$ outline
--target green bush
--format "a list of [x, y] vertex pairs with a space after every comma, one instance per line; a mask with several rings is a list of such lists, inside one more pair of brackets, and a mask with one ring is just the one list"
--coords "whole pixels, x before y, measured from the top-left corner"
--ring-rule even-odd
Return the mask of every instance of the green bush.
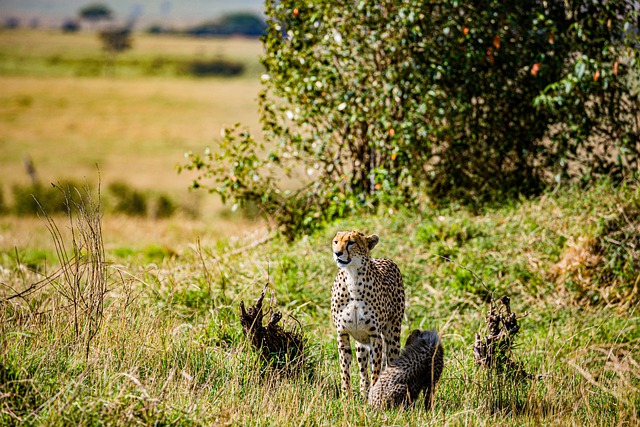
[[4, 195], [4, 190], [1, 184], [0, 185], [0, 214], [4, 214], [8, 212], [8, 207], [7, 207]]
[[164, 194], [160, 194], [155, 200], [153, 208], [153, 212], [152, 216], [155, 218], [167, 218], [172, 216], [177, 211], [177, 207], [173, 200], [168, 196]]
[[79, 201], [80, 197], [78, 191], [85, 186], [73, 181], [63, 181], [63, 182], [46, 186], [39, 184], [33, 184], [24, 186], [16, 185], [13, 188], [13, 200], [14, 198], [13, 212], [18, 215], [38, 215], [42, 213], [50, 214], [67, 213], [69, 208], [74, 206], [73, 200]]
[[[420, 205], [428, 194], [433, 201], [461, 200], [472, 205], [512, 196], [535, 194], [554, 182], [611, 173], [621, 178], [637, 168], [640, 142], [637, 45], [634, 29], [637, 15], [632, 0], [600, 2], [585, 0], [441, 2], [407, 1], [353, 2], [283, 0], [266, 2], [268, 29], [263, 39], [265, 47], [261, 118], [266, 138], [275, 148], [267, 153], [250, 135], [229, 129], [218, 154], [191, 155], [185, 168], [202, 172], [193, 187], [205, 187], [236, 203], [256, 202], [290, 237], [321, 225], [326, 221], [362, 209]], [[285, 174], [300, 183], [293, 190], [281, 184]]]
[[168, 195], [162, 193], [148, 192], [144, 192], [136, 189], [124, 182], [113, 182], [107, 187], [108, 192], [107, 194], [110, 207], [113, 212], [131, 216], [148, 216], [155, 219], [166, 218], [170, 217], [176, 213], [179, 207]]
[[188, 62], [183, 66], [184, 72], [189, 75], [200, 77], [213, 76], [231, 77], [241, 75], [244, 71], [244, 64], [223, 59], [214, 59], [212, 60], [195, 60]]
[[114, 212], [132, 216], [145, 216], [147, 212], [147, 196], [123, 182], [113, 182], [108, 187], [108, 192], [113, 201], [113, 208]]

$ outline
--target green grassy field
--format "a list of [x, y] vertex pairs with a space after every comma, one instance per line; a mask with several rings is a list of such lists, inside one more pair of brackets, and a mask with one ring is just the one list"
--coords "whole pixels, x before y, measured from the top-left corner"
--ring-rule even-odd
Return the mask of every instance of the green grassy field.
[[[40, 218], [0, 215], [0, 425], [203, 425], [290, 426], [322, 425], [631, 426], [640, 423], [640, 278], [637, 271], [640, 222], [640, 193], [635, 186], [616, 187], [603, 182], [590, 188], [565, 189], [477, 214], [458, 208], [412, 212], [381, 212], [330, 224], [325, 230], [290, 243], [247, 218], [225, 216], [210, 196], [203, 201], [200, 218], [178, 216], [161, 220], [104, 214], [99, 222], [68, 222], [66, 217]], [[236, 79], [197, 79], [175, 75], [147, 77], [131, 64], [114, 76], [77, 76], [71, 60], [47, 65], [48, 55], [100, 58], [95, 36], [80, 34], [69, 36], [36, 32], [1, 32], [0, 167], [3, 187], [27, 182], [21, 161], [25, 152], [32, 156], [43, 182], [72, 177], [96, 182], [96, 162], [105, 185], [117, 178], [148, 190], [162, 190], [187, 199], [188, 178], [172, 171], [184, 151], [214, 145], [221, 124], [239, 121], [257, 128], [255, 96], [259, 86], [252, 73]], [[413, 328], [438, 328], [445, 344], [445, 368], [432, 410], [372, 412], [360, 399], [340, 396], [337, 348], [329, 311], [330, 289], [336, 270], [329, 247], [334, 232], [353, 228], [381, 236], [373, 256], [393, 258], [400, 267], [406, 284], [407, 304], [402, 333], [403, 341]], [[288, 327], [300, 326], [307, 340], [307, 364], [299, 376], [284, 377], [263, 367], [247, 342], [238, 319], [239, 301], [254, 302], [267, 282]], [[483, 332], [488, 293], [510, 296], [521, 327], [512, 356], [530, 372], [546, 375], [539, 381], [493, 378], [473, 365], [474, 334]], [[167, 57], [192, 57], [202, 45], [215, 54], [221, 43], [239, 43], [228, 52], [255, 59], [260, 49], [258, 42], [196, 40], [137, 36], [130, 58], [149, 58], [162, 49]], [[7, 66], [18, 55], [26, 65]], [[358, 382], [355, 367], [352, 372], [354, 390]], [[60, 234], [48, 232], [53, 223]]]

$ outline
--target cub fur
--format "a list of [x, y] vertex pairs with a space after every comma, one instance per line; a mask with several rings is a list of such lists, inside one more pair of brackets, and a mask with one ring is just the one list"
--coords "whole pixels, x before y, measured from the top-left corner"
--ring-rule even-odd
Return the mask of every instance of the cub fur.
[[388, 365], [372, 388], [369, 395], [369, 404], [376, 409], [386, 409], [402, 405], [406, 407], [415, 403], [420, 392], [424, 389], [424, 404], [426, 410], [430, 409], [436, 384], [440, 378], [443, 368], [443, 347], [438, 333], [434, 330], [424, 331], [414, 330], [406, 341], [405, 347], [400, 356]]

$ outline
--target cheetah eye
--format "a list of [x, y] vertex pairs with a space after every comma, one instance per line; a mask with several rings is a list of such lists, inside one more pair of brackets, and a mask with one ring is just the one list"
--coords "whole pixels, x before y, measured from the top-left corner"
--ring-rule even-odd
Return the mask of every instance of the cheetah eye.
[[351, 247], [354, 243], [355, 245], [355, 241], [350, 240], [349, 242], [348, 240], [347, 247]]
[[337, 240], [332, 242], [334, 243], [332, 244], [336, 244], [337, 246], [338, 242]]

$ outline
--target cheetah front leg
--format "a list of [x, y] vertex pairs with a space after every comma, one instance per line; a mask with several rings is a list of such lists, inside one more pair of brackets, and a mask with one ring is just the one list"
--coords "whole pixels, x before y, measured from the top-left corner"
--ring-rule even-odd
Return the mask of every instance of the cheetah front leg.
[[341, 374], [341, 384], [342, 392], [347, 395], [351, 395], [350, 372], [350, 368], [352, 356], [352, 352], [349, 339], [349, 335], [345, 333], [338, 335], [338, 349], [340, 366]]
[[359, 367], [360, 375], [360, 391], [362, 396], [365, 401], [368, 399], [368, 393], [370, 388], [369, 377], [368, 370], [369, 372], [369, 350], [368, 346], [362, 343], [356, 341], [356, 355]]

